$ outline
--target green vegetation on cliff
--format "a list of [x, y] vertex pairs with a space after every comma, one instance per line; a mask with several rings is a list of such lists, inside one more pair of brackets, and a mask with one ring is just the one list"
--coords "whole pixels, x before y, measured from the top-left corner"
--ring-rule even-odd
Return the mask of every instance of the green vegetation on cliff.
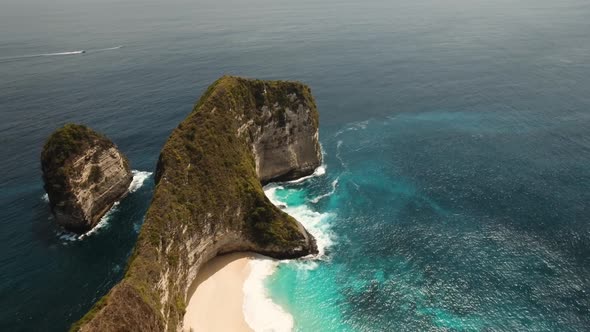
[[91, 147], [99, 147], [108, 148], [114, 146], [112, 142], [102, 134], [96, 132], [84, 125], [73, 124], [69, 123], [55, 131], [47, 140], [43, 148], [41, 156], [41, 162], [46, 192], [58, 202], [66, 198], [62, 197], [67, 191], [68, 184], [66, 180], [72, 170], [71, 166], [71, 162], [84, 151]]
[[[161, 152], [156, 172], [156, 188], [133, 254], [130, 260], [124, 279], [73, 328], [84, 330], [110, 330], [116, 327], [121, 330], [177, 330], [184, 314], [186, 293], [194, 275], [190, 274], [214, 254], [239, 250], [248, 250], [279, 258], [301, 257], [316, 251], [314, 240], [294, 219], [274, 206], [265, 196], [257, 173], [252, 143], [263, 123], [271, 121], [285, 128], [285, 109], [296, 110], [305, 104], [313, 119], [313, 125], [317, 131], [318, 117], [309, 87], [295, 82], [253, 80], [224, 76], [210, 86], [185, 120], [173, 131]], [[142, 306], [128, 302], [127, 297], [141, 298]], [[270, 120], [264, 114], [263, 109], [271, 110]]]
[[114, 145], [103, 135], [96, 132], [84, 125], [68, 123], [54, 132], [48, 139], [45, 144], [42, 153], [42, 164], [49, 163], [56, 165], [63, 165], [67, 159], [80, 153], [92, 145], [101, 145], [107, 147]]
[[[170, 186], [165, 203], [170, 199], [178, 199], [180, 206], [173, 202], [164, 209], [162, 205], [153, 213], [158, 215], [158, 220], [167, 220], [173, 217], [180, 221], [187, 222], [187, 226], [198, 229], [201, 225], [190, 221], [192, 216], [211, 212], [206, 209], [217, 206], [219, 202], [236, 200], [244, 202], [250, 209], [246, 211], [248, 216], [246, 224], [255, 240], [262, 244], [274, 243], [283, 246], [296, 238], [297, 228], [293, 219], [273, 206], [264, 194], [255, 170], [255, 162], [250, 148], [245, 140], [236, 136], [239, 127], [242, 123], [236, 120], [236, 116], [250, 119], [259, 125], [263, 122], [260, 110], [263, 106], [277, 103], [296, 109], [298, 105], [290, 101], [288, 95], [295, 93], [309, 99], [309, 103], [315, 106], [310, 92], [305, 86], [294, 82], [250, 80], [227, 76], [220, 79], [210, 86], [186, 120], [182, 122], [170, 137], [160, 156], [156, 178], [158, 182], [164, 172], [169, 181], [183, 179], [191, 185], [183, 186]], [[156, 238], [160, 235], [156, 231], [151, 238]], [[193, 190], [196, 188], [207, 188], [207, 190]], [[277, 118], [282, 115], [278, 111]], [[317, 127], [317, 111], [315, 119]]]

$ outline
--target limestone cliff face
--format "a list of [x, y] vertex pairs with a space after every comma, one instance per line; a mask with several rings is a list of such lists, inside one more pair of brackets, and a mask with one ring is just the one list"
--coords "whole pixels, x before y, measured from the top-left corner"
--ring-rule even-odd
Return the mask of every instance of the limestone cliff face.
[[83, 233], [93, 228], [114, 203], [126, 194], [132, 177], [128, 162], [125, 157], [110, 140], [86, 127], [80, 125], [68, 124], [54, 132], [49, 138], [44, 147], [41, 159], [45, 188], [47, 192], [52, 210], [58, 224], [70, 231]]
[[263, 184], [273, 181], [290, 180], [311, 174], [321, 163], [321, 150], [319, 142], [317, 123], [317, 113], [312, 99], [307, 99], [294, 92], [287, 95], [288, 102], [284, 103], [276, 102], [269, 106], [265, 105], [259, 110], [263, 125], [259, 126], [251, 126], [253, 121], [249, 123], [248, 129], [252, 132], [253, 140], [253, 150], [255, 158], [257, 174]]
[[189, 288], [201, 266], [216, 255], [238, 251], [251, 251], [277, 258], [295, 258], [317, 253], [315, 240], [300, 223], [270, 203], [264, 194], [261, 183], [277, 179], [287, 179], [310, 174], [321, 162], [321, 154], [317, 138], [318, 114], [309, 88], [299, 83], [290, 82], [249, 80], [235, 77], [223, 77], [209, 87], [192, 112], [173, 132], [161, 152], [156, 173], [156, 188], [125, 277], [81, 320], [73, 326], [73, 330], [89, 331], [174, 331], [180, 330]]

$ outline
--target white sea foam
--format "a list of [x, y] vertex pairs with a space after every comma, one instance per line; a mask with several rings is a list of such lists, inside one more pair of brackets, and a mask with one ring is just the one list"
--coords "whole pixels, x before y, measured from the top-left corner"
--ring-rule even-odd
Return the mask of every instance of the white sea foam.
[[[265, 186], [264, 190], [266, 195], [273, 204], [277, 206], [286, 206], [283, 210], [297, 220], [315, 237], [319, 253], [315, 258], [321, 259], [325, 259], [326, 248], [333, 244], [334, 235], [331, 231], [329, 221], [334, 216], [329, 213], [321, 213], [313, 211], [308, 205], [290, 206], [285, 202], [280, 201], [276, 193], [277, 190], [283, 189], [283, 186], [271, 185]], [[333, 186], [337, 186], [337, 180], [333, 182]]]
[[[318, 266], [317, 259], [327, 259], [326, 250], [333, 242], [334, 236], [330, 230], [328, 220], [332, 216], [328, 213], [321, 213], [311, 210], [307, 205], [291, 206], [279, 200], [276, 191], [284, 188], [282, 186], [274, 185], [265, 186], [265, 194], [273, 204], [286, 206], [283, 210], [296, 219], [315, 237], [319, 252], [318, 256], [311, 256], [306, 259], [295, 261], [281, 262], [260, 256], [250, 261], [251, 272], [244, 285], [244, 298], [243, 309], [246, 322], [256, 332], [265, 331], [287, 332], [293, 330], [293, 316], [270, 299], [263, 280], [274, 273], [279, 264], [295, 264], [297, 268], [308, 270], [314, 269]], [[324, 168], [321, 174], [326, 173]]]
[[87, 232], [79, 236], [80, 240], [92, 235], [93, 234], [101, 230], [101, 229], [105, 229], [110, 227], [109, 221], [114, 213], [116, 212], [120, 203], [121, 202], [117, 201], [113, 205], [109, 211], [103, 216], [97, 225]]
[[246, 323], [255, 331], [261, 331], [288, 332], [293, 329], [293, 317], [268, 297], [267, 291], [264, 285], [264, 280], [275, 272], [279, 262], [275, 260], [259, 256], [249, 262], [251, 271], [243, 286], [244, 295], [243, 310]]
[[[97, 225], [87, 232], [81, 235], [63, 230], [58, 233], [59, 238], [65, 241], [74, 241], [81, 240], [101, 230], [109, 227], [109, 221], [112, 216], [116, 211], [120, 202], [118, 201], [113, 204], [113, 205], [109, 211], [103, 216]], [[129, 193], [133, 193], [143, 186], [145, 180], [151, 176], [153, 172], [149, 172], [134, 170], [132, 170], [133, 177], [132, 181], [129, 186]]]
[[311, 210], [307, 205], [293, 206], [295, 207], [288, 206], [283, 210], [297, 220], [315, 237], [318, 250], [318, 255], [311, 258], [320, 259], [327, 259], [326, 253], [326, 249], [332, 245], [334, 236], [330, 230], [328, 220], [333, 216], [329, 213], [321, 213]]
[[78, 234], [70, 232], [63, 230], [58, 233], [58, 237], [62, 240], [70, 242], [81, 240], [95, 233], [104, 228], [109, 228], [109, 221], [111, 217], [116, 211], [120, 202], [116, 201], [113, 205], [109, 211], [103, 216], [97, 225], [87, 232], [83, 234]]
[[332, 182], [332, 187], [331, 191], [325, 194], [323, 194], [310, 200], [310, 202], [315, 203], [313, 204], [317, 203], [324, 198], [328, 197], [334, 194], [337, 188], [339, 180], [339, 177]]
[[337, 137], [346, 132], [350, 131], [365, 130], [369, 124], [369, 120], [364, 120], [366, 121], [357, 122], [349, 124], [348, 126], [336, 132], [335, 137]]
[[315, 170], [311, 175], [300, 178], [295, 180], [290, 181], [286, 182], [292, 184], [301, 183], [311, 178], [312, 178], [324, 175], [326, 172], [326, 167], [323, 165], [322, 165], [315, 169]]
[[343, 168], [347, 169], [348, 167], [346, 163], [344, 161], [341, 156], [341, 148], [343, 144], [343, 142], [342, 140], [338, 140], [337, 142], [336, 149], [336, 153], [335, 155], [336, 157], [340, 162]]
[[132, 193], [136, 191], [143, 186], [144, 182], [148, 178], [152, 175], [152, 172], [140, 171], [136, 170], [132, 170], [133, 178], [133, 179], [129, 186], [129, 192]]
[[47, 203], [49, 202], [49, 198], [47, 193], [46, 193], [42, 196], [42, 200]]

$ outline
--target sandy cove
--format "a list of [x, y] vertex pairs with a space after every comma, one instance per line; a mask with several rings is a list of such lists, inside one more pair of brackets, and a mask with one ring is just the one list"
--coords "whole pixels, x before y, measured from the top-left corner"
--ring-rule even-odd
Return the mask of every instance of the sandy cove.
[[243, 253], [235, 253], [216, 257], [206, 263], [198, 274], [193, 287], [194, 291], [190, 297], [184, 318], [184, 331], [207, 332], [216, 332], [229, 331], [238, 332], [253, 331], [245, 321], [243, 309], [244, 295], [243, 286], [250, 273], [250, 267], [249, 260], [253, 258], [253, 254]]

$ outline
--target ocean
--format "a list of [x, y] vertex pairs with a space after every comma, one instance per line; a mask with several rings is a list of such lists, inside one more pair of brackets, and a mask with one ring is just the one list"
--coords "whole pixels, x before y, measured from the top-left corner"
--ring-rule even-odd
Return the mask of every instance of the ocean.
[[[311, 331], [590, 331], [590, 82], [590, 3], [585, 0], [416, 0], [319, 1], [253, 0], [188, 1], [90, 0], [3, 0], [0, 8], [0, 331], [62, 331], [79, 318], [122, 277], [153, 191], [153, 173], [160, 150], [172, 130], [188, 113], [208, 85], [225, 73], [263, 79], [301, 80], [312, 88], [320, 113], [320, 138], [324, 154], [323, 170], [305, 181], [270, 185], [265, 192], [274, 202], [280, 202], [318, 237], [322, 253], [317, 259], [283, 262], [256, 261], [245, 302], [259, 304], [276, 316], [269, 320], [246, 309], [246, 320], [260, 329]], [[39, 160], [43, 143], [51, 132], [66, 122], [84, 123], [110, 137], [129, 158], [135, 173], [134, 191], [104, 218], [99, 229], [81, 239], [56, 228], [44, 197]]]

